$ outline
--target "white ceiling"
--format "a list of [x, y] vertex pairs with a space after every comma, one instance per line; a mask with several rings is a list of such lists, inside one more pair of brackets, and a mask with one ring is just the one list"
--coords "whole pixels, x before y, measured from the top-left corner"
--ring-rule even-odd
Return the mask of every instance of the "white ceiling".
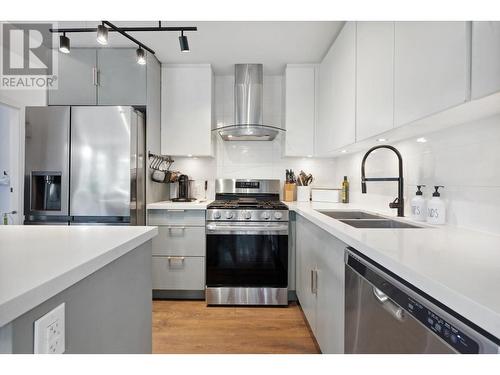
[[[198, 31], [184, 33], [189, 37], [190, 53], [181, 53], [179, 47], [178, 32], [135, 32], [130, 34], [154, 50], [159, 61], [163, 63], [210, 63], [217, 75], [232, 74], [235, 63], [263, 63], [265, 74], [282, 74], [285, 63], [312, 63], [319, 62], [335, 39], [343, 24], [341, 21], [314, 21], [308, 22], [275, 21], [241, 21], [208, 21], [194, 22], [162, 22], [162, 26], [198, 26]], [[80, 33], [66, 35], [70, 37], [72, 47], [98, 47], [94, 33]], [[133, 47], [133, 43], [117, 33], [109, 33], [109, 47]], [[57, 27], [95, 27], [99, 22], [59, 22]], [[159, 22], [141, 22], [137, 21], [125, 22], [112, 22], [119, 26], [157, 26]]]

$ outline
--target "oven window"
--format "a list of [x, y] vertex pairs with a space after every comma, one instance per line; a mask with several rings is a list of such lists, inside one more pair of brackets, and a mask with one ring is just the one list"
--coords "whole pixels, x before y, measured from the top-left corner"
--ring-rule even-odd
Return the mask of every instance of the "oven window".
[[287, 287], [288, 281], [288, 235], [266, 235], [208, 234], [207, 239], [206, 270], [207, 286], [212, 287], [232, 286], [237, 287]]

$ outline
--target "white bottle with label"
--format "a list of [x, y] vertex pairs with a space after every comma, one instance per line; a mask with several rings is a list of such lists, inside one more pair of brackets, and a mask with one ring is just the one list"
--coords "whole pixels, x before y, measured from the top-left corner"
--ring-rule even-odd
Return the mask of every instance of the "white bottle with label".
[[435, 190], [432, 197], [429, 201], [427, 207], [427, 222], [431, 224], [445, 224], [446, 218], [446, 206], [444, 202], [440, 197], [439, 188], [444, 188], [444, 186], [434, 186]]
[[413, 220], [420, 221], [426, 221], [427, 217], [427, 202], [423, 197], [423, 193], [421, 190], [422, 187], [425, 187], [425, 185], [417, 185], [417, 191], [415, 196], [411, 200], [411, 216]]

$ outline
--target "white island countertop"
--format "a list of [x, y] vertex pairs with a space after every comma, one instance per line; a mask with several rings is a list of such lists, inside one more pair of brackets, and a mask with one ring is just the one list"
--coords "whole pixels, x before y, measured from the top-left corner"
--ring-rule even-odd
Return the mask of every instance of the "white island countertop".
[[[366, 210], [360, 205], [333, 203], [286, 203], [289, 208], [344, 242], [450, 308], [496, 337], [500, 339], [500, 236], [496, 235], [447, 226], [432, 226], [422, 229], [361, 229], [352, 227], [317, 211], [318, 210], [356, 210], [381, 214], [374, 210]], [[420, 226], [426, 223], [417, 223], [405, 218], [403, 220]], [[397, 220], [391, 212], [390, 217]]]
[[164, 201], [152, 203], [147, 204], [147, 209], [150, 210], [206, 210], [207, 206], [214, 200], [205, 200], [201, 201], [197, 200], [192, 202], [182, 202]]
[[0, 328], [55, 295], [156, 236], [158, 232], [157, 227], [111, 226], [0, 226]]

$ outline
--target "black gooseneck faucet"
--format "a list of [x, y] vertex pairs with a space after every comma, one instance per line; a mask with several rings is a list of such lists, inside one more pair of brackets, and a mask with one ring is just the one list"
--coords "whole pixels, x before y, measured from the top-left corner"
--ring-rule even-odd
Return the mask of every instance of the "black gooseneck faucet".
[[[392, 202], [389, 205], [390, 208], [397, 208], [397, 216], [404, 217], [403, 176], [403, 166], [402, 157], [399, 151], [395, 147], [388, 145], [380, 145], [370, 148], [366, 153], [363, 158], [361, 168], [361, 175], [362, 193], [366, 194], [367, 191], [366, 186], [366, 182], [373, 181], [398, 181], [398, 197]], [[367, 158], [373, 151], [382, 148], [392, 150], [396, 155], [398, 159], [399, 165], [398, 169], [399, 171], [399, 177], [391, 177], [369, 178], [365, 178], [365, 163]]]

